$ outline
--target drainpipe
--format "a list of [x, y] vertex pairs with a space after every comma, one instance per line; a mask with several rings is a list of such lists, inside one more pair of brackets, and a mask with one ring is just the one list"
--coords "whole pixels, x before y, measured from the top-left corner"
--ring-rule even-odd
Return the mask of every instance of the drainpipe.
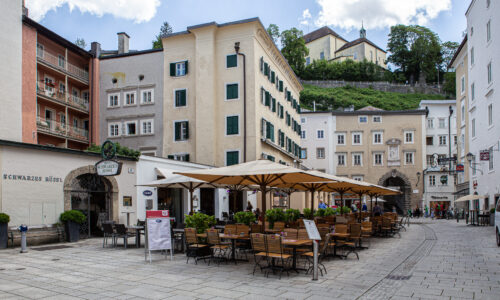
[[243, 111], [243, 162], [247, 162], [247, 155], [246, 157], [247, 149], [247, 138], [246, 109], [246, 58], [245, 54], [239, 52], [240, 48], [240, 42], [235, 42], [234, 46], [236, 54], [242, 56], [243, 58]]
[[[449, 145], [449, 159], [452, 159], [451, 158], [451, 117], [453, 113], [453, 109], [451, 105], [449, 107], [448, 129]], [[451, 176], [452, 168], [452, 164], [451, 160], [449, 160], [449, 172], [448, 172]]]

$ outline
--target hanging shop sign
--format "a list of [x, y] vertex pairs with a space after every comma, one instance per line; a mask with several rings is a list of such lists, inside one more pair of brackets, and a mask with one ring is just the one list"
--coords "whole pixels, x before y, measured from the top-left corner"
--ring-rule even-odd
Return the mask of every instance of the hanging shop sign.
[[480, 161], [489, 161], [490, 159], [490, 151], [488, 150], [483, 150], [481, 151], [480, 152]]
[[115, 176], [121, 174], [122, 163], [115, 160], [116, 156], [116, 144], [110, 141], [105, 141], [101, 147], [101, 153], [103, 160], [99, 161], [95, 166], [98, 175], [103, 176]]
[[456, 167], [456, 172], [464, 172], [464, 165], [462, 164], [457, 164]]
[[152, 196], [153, 194], [153, 192], [149, 190], [144, 190], [143, 193], [144, 196]]

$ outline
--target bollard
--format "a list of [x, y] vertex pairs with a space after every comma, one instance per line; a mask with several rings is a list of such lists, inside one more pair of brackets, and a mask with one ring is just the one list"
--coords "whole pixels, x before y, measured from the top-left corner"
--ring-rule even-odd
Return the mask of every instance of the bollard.
[[26, 233], [28, 229], [28, 227], [27, 226], [22, 224], [19, 228], [19, 230], [21, 233], [21, 248], [20, 253], [24, 253], [28, 252], [27, 248]]

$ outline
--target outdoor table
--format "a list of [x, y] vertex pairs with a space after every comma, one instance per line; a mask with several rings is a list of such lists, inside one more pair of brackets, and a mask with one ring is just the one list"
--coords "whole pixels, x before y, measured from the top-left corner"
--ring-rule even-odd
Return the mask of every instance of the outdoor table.
[[132, 226], [127, 226], [128, 229], [134, 229], [136, 232], [136, 239], [135, 237], [136, 243], [136, 247], [139, 248], [141, 247], [141, 239], [140, 234], [141, 236], [141, 231], [145, 230], [145, 226], [144, 226], [130, 225]]
[[230, 239], [231, 241], [232, 248], [231, 253], [231, 261], [234, 261], [236, 265], [237, 260], [238, 261], [245, 261], [247, 262], [249, 260], [240, 259], [236, 259], [235, 251], [236, 249], [236, 240], [250, 240], [250, 237], [247, 235], [241, 236], [243, 235], [225, 234], [221, 234], [218, 236], [222, 239]]
[[285, 246], [292, 247], [293, 251], [292, 266], [292, 270], [296, 271], [298, 274], [298, 270], [302, 270], [306, 271], [306, 269], [300, 268], [300, 269], [296, 267], [297, 253], [297, 249], [298, 247], [311, 244], [311, 240], [303, 240], [287, 239], [283, 239], [281, 243]]
[[345, 258], [341, 255], [338, 255], [336, 251], [337, 249], [337, 244], [336, 242], [338, 238], [346, 239], [351, 235], [348, 233], [330, 233], [331, 237], [333, 237], [333, 240], [335, 244], [334, 248], [334, 252], [333, 257], [338, 257], [342, 259], [343, 258]]

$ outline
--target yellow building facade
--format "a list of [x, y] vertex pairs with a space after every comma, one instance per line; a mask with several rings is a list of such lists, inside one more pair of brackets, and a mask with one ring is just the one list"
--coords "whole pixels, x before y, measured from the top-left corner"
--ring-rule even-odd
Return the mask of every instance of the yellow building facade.
[[258, 18], [222, 24], [210, 23], [188, 27], [186, 31], [167, 35], [162, 38], [164, 53], [165, 70], [164, 77], [164, 156], [177, 159], [194, 161], [198, 163], [220, 166], [229, 165], [262, 158], [292, 165], [299, 162], [300, 149], [299, 96], [302, 86], [292, 70], [269, 36]]

